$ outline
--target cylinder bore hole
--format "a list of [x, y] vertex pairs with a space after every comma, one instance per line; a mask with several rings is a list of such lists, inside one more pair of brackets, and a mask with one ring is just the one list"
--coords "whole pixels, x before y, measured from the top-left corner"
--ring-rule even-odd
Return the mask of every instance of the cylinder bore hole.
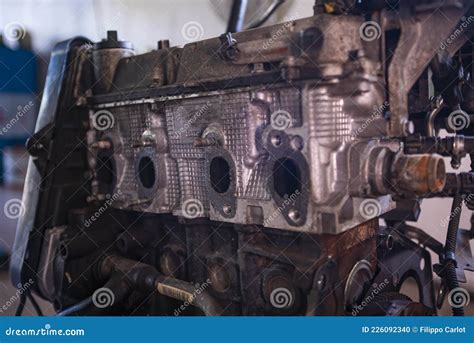
[[151, 188], [154, 186], [156, 179], [154, 162], [153, 161], [150, 157], [146, 156], [145, 156], [140, 159], [138, 167], [138, 174], [140, 181], [145, 188]]
[[230, 167], [228, 163], [224, 158], [220, 157], [216, 157], [211, 160], [210, 166], [210, 175], [211, 185], [214, 190], [218, 193], [223, 193], [227, 192], [231, 184]]
[[273, 178], [274, 188], [276, 192], [280, 197], [285, 198], [289, 197], [292, 195], [301, 191], [301, 173], [300, 169], [296, 163], [292, 159], [286, 158], [281, 158], [276, 161], [273, 166]]

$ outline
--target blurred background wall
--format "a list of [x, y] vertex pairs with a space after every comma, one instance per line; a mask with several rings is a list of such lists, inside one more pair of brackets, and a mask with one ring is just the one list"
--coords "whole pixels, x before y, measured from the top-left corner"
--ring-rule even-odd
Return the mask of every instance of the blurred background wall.
[[[169, 39], [172, 45], [185, 45], [190, 34], [198, 35], [195, 38], [204, 39], [217, 36], [224, 32], [231, 6], [231, 0], [1, 0], [0, 5], [0, 33], [7, 48], [15, 50], [21, 48], [16, 39], [9, 39], [12, 33], [7, 30], [14, 28], [26, 31], [32, 40], [24, 49], [33, 51], [34, 58], [28, 61], [28, 65], [34, 64], [36, 72], [36, 85], [29, 90], [28, 95], [34, 102], [34, 107], [25, 114], [22, 119], [34, 122], [50, 54], [56, 43], [74, 36], [84, 36], [94, 41], [98, 41], [105, 37], [107, 30], [117, 30], [120, 38], [132, 42], [137, 52], [142, 53], [156, 48], [157, 41], [161, 39]], [[23, 179], [26, 170], [27, 156], [21, 144], [2, 146], [0, 141], [0, 150], [3, 154], [3, 163], [6, 180], [0, 188], [0, 209], [4, 207], [5, 202], [12, 198], [21, 198]], [[421, 219], [414, 225], [425, 229], [438, 240], [444, 242], [446, 233], [445, 222], [449, 216], [451, 204], [449, 200], [434, 199], [423, 202]], [[313, 0], [288, 0], [268, 22], [268, 24], [311, 16], [313, 12]], [[0, 249], [8, 251], [11, 249], [16, 227], [16, 219], [7, 218], [0, 210]], [[248, 22], [256, 16], [260, 16], [271, 0], [250, 1], [247, 17]], [[13, 291], [4, 272], [0, 277], [0, 293]], [[33, 127], [26, 122], [22, 127], [19, 142], [22, 143]], [[470, 212], [464, 209], [461, 221], [461, 227], [470, 228]], [[474, 278], [469, 274], [468, 288], [474, 293]], [[25, 100], [17, 100], [16, 106], [25, 106]], [[467, 171], [469, 162], [465, 160], [462, 169]], [[4, 84], [0, 89], [0, 95], [5, 89]], [[195, 31], [184, 32], [191, 27]], [[4, 66], [0, 57], [0, 69]], [[445, 163], [449, 167], [449, 159]], [[0, 128], [2, 118], [0, 113]]]

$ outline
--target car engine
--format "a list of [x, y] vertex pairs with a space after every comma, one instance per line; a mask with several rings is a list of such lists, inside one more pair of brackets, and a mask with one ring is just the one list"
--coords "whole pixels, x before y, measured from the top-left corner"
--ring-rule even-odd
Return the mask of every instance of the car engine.
[[[116, 31], [109, 31], [106, 38], [96, 44], [81, 36], [58, 44], [52, 54], [35, 134], [26, 145], [31, 156], [11, 267], [14, 285], [34, 279], [33, 292], [54, 304], [59, 315], [434, 315], [446, 298], [454, 297], [474, 265], [469, 243], [474, 231], [458, 228], [463, 203], [473, 210], [474, 172], [447, 172], [444, 159], [449, 158], [455, 170], [467, 156], [474, 171], [473, 83], [470, 76], [474, 68], [474, 3], [469, 0], [425, 1], [316, 1], [313, 16], [248, 30], [230, 29], [221, 36], [174, 47], [165, 39], [158, 41], [156, 50], [136, 55], [132, 44], [119, 38]], [[423, 198], [452, 198], [451, 215], [446, 221], [447, 242], [440, 243], [424, 231], [407, 223], [417, 221]], [[420, 298], [416, 301], [399, 291], [408, 277], [415, 278]], [[463, 307], [453, 306], [453, 315], [463, 315]], [[435, 285], [433, 273], [442, 281]]]

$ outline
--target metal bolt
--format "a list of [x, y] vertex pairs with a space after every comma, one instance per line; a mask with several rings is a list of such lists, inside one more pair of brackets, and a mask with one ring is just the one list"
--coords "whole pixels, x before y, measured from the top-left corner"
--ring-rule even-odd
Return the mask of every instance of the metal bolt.
[[225, 205], [223, 208], [224, 213], [228, 215], [232, 213], [232, 207], [228, 205]]
[[294, 222], [298, 222], [301, 218], [300, 212], [298, 210], [292, 209], [291, 208], [288, 215], [290, 219]]

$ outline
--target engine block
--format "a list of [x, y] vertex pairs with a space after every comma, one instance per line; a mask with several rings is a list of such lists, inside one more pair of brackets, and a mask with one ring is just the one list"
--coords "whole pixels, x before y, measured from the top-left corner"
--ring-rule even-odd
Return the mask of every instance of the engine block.
[[[93, 130], [88, 144], [100, 148], [91, 165], [100, 177], [112, 180], [106, 193], [98, 192], [98, 196], [115, 193], [113, 207], [161, 214], [166, 213], [189, 218], [207, 217], [212, 220], [247, 225], [256, 225], [312, 233], [339, 233], [393, 209], [395, 205], [389, 194], [398, 194], [402, 185], [396, 185], [389, 173], [384, 177], [394, 184], [385, 186], [380, 173], [385, 172], [363, 163], [365, 156], [373, 156], [378, 167], [391, 168], [390, 156], [397, 154], [397, 159], [405, 158], [400, 151], [400, 142], [382, 139], [387, 132], [384, 114], [387, 109], [385, 101], [379, 61], [370, 58], [358, 32], [363, 21], [354, 17], [335, 18], [327, 14], [234, 35], [229, 46], [219, 38], [189, 44], [181, 49], [152, 52], [146, 55], [123, 57], [105, 89], [116, 87], [124, 92], [136, 83], [136, 69], [128, 66], [147, 64], [153, 69], [153, 79], [144, 79], [143, 87], [157, 87], [154, 83], [167, 81], [167, 85], [159, 85], [164, 90], [172, 85], [181, 89], [181, 95], [152, 96], [126, 101], [104, 102], [98, 99], [90, 115]], [[439, 192], [444, 184], [442, 161], [432, 161], [424, 172], [437, 178], [425, 192]], [[93, 54], [95, 66], [100, 65], [102, 55], [131, 54], [130, 50], [107, 46], [113, 38], [106, 41], [96, 44]], [[260, 78], [274, 79], [252, 85], [213, 90], [206, 82], [225, 84], [239, 78], [243, 83]], [[198, 58], [210, 49], [222, 52], [209, 59], [203, 68]], [[223, 49], [234, 49], [237, 55], [229, 59], [223, 55]], [[102, 84], [108, 76], [99, 68], [97, 78]], [[255, 48], [261, 41], [266, 48], [256, 54]], [[177, 76], [175, 80], [169, 80], [162, 65], [167, 65], [166, 73]], [[277, 49], [286, 52], [277, 56], [273, 50]], [[284, 67], [275, 68], [275, 62], [282, 63]], [[363, 200], [368, 196], [374, 199], [368, 203]], [[215, 76], [216, 69], [222, 69], [219, 76]], [[197, 92], [192, 88], [201, 87], [203, 91]], [[322, 35], [330, 25], [333, 29]]]

